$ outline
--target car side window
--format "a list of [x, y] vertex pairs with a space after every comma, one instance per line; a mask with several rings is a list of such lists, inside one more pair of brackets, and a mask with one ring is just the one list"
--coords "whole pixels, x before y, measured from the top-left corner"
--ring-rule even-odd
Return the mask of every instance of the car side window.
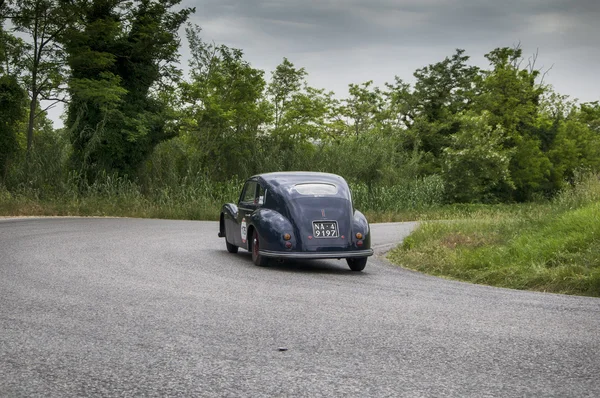
[[256, 181], [250, 181], [246, 183], [240, 202], [243, 203], [252, 203], [252, 205], [255, 201], [257, 184]]

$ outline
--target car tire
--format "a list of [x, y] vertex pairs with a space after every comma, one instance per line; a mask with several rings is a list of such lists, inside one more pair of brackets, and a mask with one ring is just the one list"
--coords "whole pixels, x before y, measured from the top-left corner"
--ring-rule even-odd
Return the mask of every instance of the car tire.
[[360, 272], [361, 271], [366, 267], [367, 260], [367, 256], [362, 258], [347, 258], [346, 260], [349, 267], [352, 271]]
[[225, 237], [226, 247], [228, 252], [234, 254], [238, 252], [238, 246], [232, 244], [227, 241], [227, 236], [226, 227], [225, 230]]
[[259, 254], [260, 246], [260, 239], [256, 230], [254, 230], [252, 235], [251, 248], [252, 255], [252, 259], [255, 265], [263, 267], [268, 265], [268, 258], [264, 257]]

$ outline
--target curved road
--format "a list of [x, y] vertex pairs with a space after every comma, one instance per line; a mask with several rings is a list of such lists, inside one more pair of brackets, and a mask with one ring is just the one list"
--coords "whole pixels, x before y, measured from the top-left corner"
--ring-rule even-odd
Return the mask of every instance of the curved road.
[[[600, 397], [600, 299], [506, 290], [438, 279], [395, 267], [380, 258], [371, 258], [363, 274], [350, 272], [343, 261], [292, 262], [259, 269], [245, 251], [228, 255], [223, 239], [217, 238], [217, 223], [128, 219], [5, 219], [0, 222], [0, 396], [220, 396], [267, 397], [275, 396], [442, 397]], [[414, 224], [373, 224], [374, 243], [381, 251], [407, 234]]]

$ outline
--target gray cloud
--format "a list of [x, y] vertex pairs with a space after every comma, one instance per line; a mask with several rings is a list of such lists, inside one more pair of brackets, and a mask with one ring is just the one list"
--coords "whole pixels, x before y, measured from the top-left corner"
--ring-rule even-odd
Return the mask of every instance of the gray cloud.
[[597, 40], [600, 35], [600, 4], [599, 0], [516, 0], [494, 1], [467, 0], [197, 0], [183, 3], [196, 6], [197, 11], [192, 20], [204, 29], [204, 38], [245, 50], [248, 58], [256, 67], [272, 70], [285, 56], [298, 65], [306, 67], [312, 83], [341, 93], [349, 83], [372, 79], [381, 84], [397, 75], [408, 80], [416, 68], [438, 61], [452, 54], [455, 48], [464, 48], [477, 64], [485, 65], [484, 54], [497, 47], [508, 46], [521, 42], [526, 53], [532, 53], [539, 49], [539, 62], [548, 66], [555, 64], [547, 79], [562, 92], [586, 100], [598, 99], [600, 83], [595, 71], [600, 57]]

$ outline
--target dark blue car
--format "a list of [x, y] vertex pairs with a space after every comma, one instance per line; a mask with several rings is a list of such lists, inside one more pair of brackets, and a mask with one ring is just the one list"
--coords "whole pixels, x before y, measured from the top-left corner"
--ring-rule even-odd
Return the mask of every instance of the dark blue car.
[[345, 258], [351, 270], [362, 271], [373, 251], [370, 247], [370, 231], [368, 222], [361, 212], [354, 210], [348, 185], [342, 177], [333, 174], [309, 172], [280, 172], [257, 175], [247, 180], [243, 188], [237, 205], [232, 203], [224, 204], [220, 217], [220, 227], [219, 236], [225, 238], [227, 250], [231, 253], [237, 253], [239, 246], [251, 252], [253, 261], [256, 265], [265, 266], [270, 258], [281, 259], [293, 258], [298, 259], [316, 259]]

